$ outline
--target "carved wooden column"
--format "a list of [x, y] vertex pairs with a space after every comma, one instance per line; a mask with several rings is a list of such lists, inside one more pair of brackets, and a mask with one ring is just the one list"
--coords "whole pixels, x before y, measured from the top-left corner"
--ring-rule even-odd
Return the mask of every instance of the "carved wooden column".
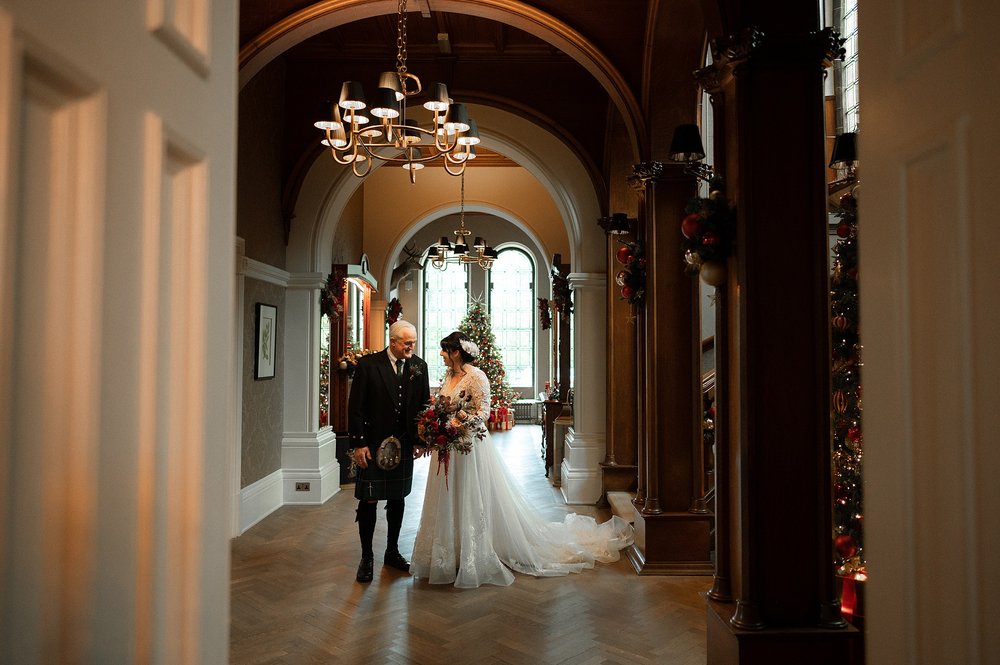
[[828, 250], [823, 132], [823, 68], [838, 46], [830, 34], [817, 32], [817, 8], [803, 5], [795, 8], [745, 1], [738, 17], [758, 24], [734, 37], [713, 42], [713, 69], [725, 100], [724, 134], [728, 159], [726, 166], [727, 195], [735, 200], [738, 219], [735, 271], [730, 273], [729, 322], [733, 334], [732, 371], [726, 383], [734, 400], [727, 413], [739, 415], [729, 430], [732, 546], [736, 605], [710, 601], [708, 611], [709, 664], [773, 662], [848, 663], [853, 629], [844, 629], [833, 581], [831, 462], [829, 399]]
[[[708, 594], [710, 599], [724, 603], [732, 603], [732, 541], [733, 507], [731, 485], [733, 464], [730, 459], [730, 433], [738, 412], [734, 407], [730, 385], [733, 363], [731, 356], [734, 350], [730, 321], [733, 317], [730, 304], [736, 301], [735, 261], [731, 256], [726, 262], [726, 281], [715, 288], [715, 323], [714, 340], [716, 381], [715, 385], [714, 456], [715, 497], [714, 501], [715, 535], [715, 570], [712, 587]], [[721, 82], [716, 76], [716, 70], [709, 68], [698, 77], [701, 85], [711, 96], [710, 102], [713, 106], [714, 134], [718, 137], [725, 137], [726, 101], [721, 89]], [[713, 164], [726, 164], [725, 142], [721, 140], [716, 143], [714, 154], [709, 157]]]
[[639, 349], [639, 364], [645, 367], [645, 384], [640, 392], [645, 419], [640, 431], [640, 446], [645, 453], [639, 473], [645, 480], [646, 499], [635, 515], [636, 543], [627, 553], [639, 574], [711, 574], [713, 567], [710, 557], [710, 515], [691, 512], [695, 463], [692, 441], [700, 431], [701, 418], [692, 418], [697, 403], [700, 414], [700, 363], [694, 349], [700, 347], [700, 335], [696, 335], [692, 313], [697, 297], [697, 284], [683, 269], [679, 223], [687, 203], [696, 190], [693, 177], [684, 173], [681, 166], [649, 161], [636, 166], [634, 177], [644, 184], [644, 248], [647, 258], [645, 321], [645, 346]]

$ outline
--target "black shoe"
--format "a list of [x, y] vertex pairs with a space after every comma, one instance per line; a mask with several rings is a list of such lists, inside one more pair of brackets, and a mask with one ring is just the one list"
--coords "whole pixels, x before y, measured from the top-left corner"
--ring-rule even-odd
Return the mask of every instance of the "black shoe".
[[362, 583], [367, 583], [372, 581], [373, 577], [373, 557], [369, 556], [363, 556], [359, 564], [356, 577], [357, 582]]
[[409, 572], [410, 564], [397, 550], [393, 552], [386, 552], [384, 559], [384, 564], [388, 566], [404, 572]]

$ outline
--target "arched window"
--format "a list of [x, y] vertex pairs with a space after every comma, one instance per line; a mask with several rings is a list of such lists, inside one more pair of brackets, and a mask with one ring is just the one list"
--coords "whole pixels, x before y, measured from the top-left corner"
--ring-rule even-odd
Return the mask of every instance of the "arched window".
[[468, 306], [467, 267], [463, 265], [448, 263], [443, 271], [433, 267], [428, 260], [423, 267], [423, 339], [421, 347], [421, 355], [428, 364], [428, 377], [431, 386], [439, 386], [446, 368], [439, 354], [440, 348], [440, 340], [457, 329], [467, 312]]
[[502, 350], [503, 361], [509, 385], [513, 388], [529, 389], [526, 394], [532, 394], [534, 386], [535, 294], [535, 270], [530, 256], [523, 250], [514, 247], [501, 250], [490, 272], [490, 312], [492, 327], [498, 348]]
[[835, 20], [842, 38], [844, 38], [845, 59], [836, 72], [839, 89], [838, 103], [843, 132], [858, 132], [859, 114], [859, 103], [858, 86], [859, 82], [858, 59], [858, 0], [841, 0], [834, 4]]

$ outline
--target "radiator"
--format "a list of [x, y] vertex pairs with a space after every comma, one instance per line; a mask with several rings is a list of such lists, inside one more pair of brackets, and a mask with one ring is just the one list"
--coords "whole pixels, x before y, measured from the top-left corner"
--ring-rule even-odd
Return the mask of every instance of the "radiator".
[[532, 399], [521, 399], [513, 402], [514, 417], [515, 422], [540, 423], [539, 409], [540, 401]]

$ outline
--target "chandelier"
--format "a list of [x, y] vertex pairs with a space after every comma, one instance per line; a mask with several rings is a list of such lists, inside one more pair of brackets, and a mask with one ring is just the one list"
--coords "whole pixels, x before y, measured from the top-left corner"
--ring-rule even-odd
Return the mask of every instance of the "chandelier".
[[482, 237], [476, 236], [471, 247], [465, 239], [473, 233], [464, 226], [464, 170], [461, 174], [460, 218], [459, 228], [454, 231], [456, 239], [452, 244], [446, 236], [442, 236], [438, 243], [431, 245], [428, 251], [428, 259], [432, 266], [440, 270], [445, 270], [448, 264], [477, 264], [484, 270], [489, 270], [497, 256], [496, 250], [487, 244]]
[[341, 164], [350, 165], [355, 176], [364, 177], [369, 173], [375, 160], [398, 164], [409, 171], [411, 184], [415, 182], [415, 172], [433, 160], [442, 159], [447, 172], [455, 177], [463, 174], [467, 161], [475, 158], [474, 146], [480, 142], [475, 121], [469, 118], [465, 104], [452, 102], [445, 83], [434, 83], [429, 93], [429, 98], [422, 106], [434, 114], [430, 128], [421, 127], [416, 120], [407, 117], [405, 98], [420, 95], [422, 88], [419, 78], [407, 71], [406, 0], [398, 0], [396, 72], [382, 72], [373, 103], [368, 106], [361, 84], [352, 80], [343, 82], [339, 101], [323, 111], [329, 116], [313, 124], [326, 133], [321, 143], [329, 149], [334, 159]]

